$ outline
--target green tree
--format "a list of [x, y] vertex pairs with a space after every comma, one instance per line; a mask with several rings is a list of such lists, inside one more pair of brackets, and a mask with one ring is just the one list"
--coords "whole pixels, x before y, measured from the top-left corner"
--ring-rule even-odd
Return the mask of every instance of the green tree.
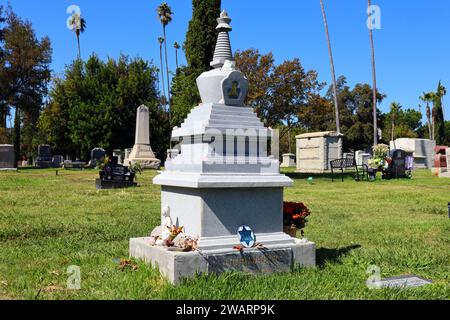
[[201, 73], [210, 69], [210, 62], [212, 61], [217, 38], [217, 33], [215, 29], [217, 25], [217, 19], [220, 14], [221, 0], [192, 0], [193, 9], [192, 18], [189, 23], [188, 29], [183, 47], [186, 56], [187, 66], [180, 66], [173, 80], [172, 87], [171, 111], [173, 118], [172, 125], [179, 125], [193, 107], [194, 107], [201, 101], [196, 83], [196, 79]]
[[439, 80], [438, 86], [436, 92], [434, 96], [433, 121], [435, 125], [435, 139], [437, 144], [440, 145], [444, 144], [446, 140], [445, 131], [445, 124], [443, 108], [442, 101], [443, 103], [443, 98], [446, 94], [446, 89]]
[[[340, 104], [343, 108], [341, 110], [342, 129], [341, 131], [344, 135], [344, 147], [347, 149], [351, 149], [355, 150], [360, 149], [365, 149], [371, 146], [374, 140], [373, 119], [373, 88], [368, 84], [361, 83], [363, 84], [356, 84], [354, 88], [351, 89], [342, 84], [343, 89], [338, 90], [338, 95]], [[377, 103], [381, 103], [386, 96], [378, 91], [376, 93]], [[376, 116], [377, 118], [376, 123], [383, 124], [381, 111], [377, 109]], [[382, 125], [379, 129], [383, 129]]]
[[392, 102], [390, 107], [391, 123], [390, 121], [391, 129], [391, 136], [390, 140], [392, 140], [392, 142], [395, 138], [395, 127], [399, 113], [402, 107], [399, 102]]
[[176, 59], [176, 68], [177, 70], [179, 66], [178, 61], [178, 51], [180, 48], [180, 44], [179, 46], [178, 42], [174, 42], [175, 55]]
[[[6, 25], [3, 31], [4, 40], [3, 44], [0, 68], [0, 87], [2, 90], [3, 100], [8, 104], [7, 108], [14, 108], [15, 112], [14, 129], [13, 137], [15, 148], [15, 156], [17, 161], [21, 157], [23, 144], [25, 153], [30, 154], [31, 152], [33, 134], [35, 131], [35, 124], [45, 97], [47, 93], [47, 87], [50, 80], [50, 71], [51, 55], [52, 51], [50, 41], [48, 37], [38, 39], [30, 22], [23, 20], [14, 13], [9, 7], [6, 13]], [[23, 138], [22, 131], [24, 132]]]
[[156, 146], [155, 151], [161, 158], [168, 146], [169, 126], [166, 114], [160, 106], [158, 99], [157, 80], [157, 68], [139, 58], [131, 59], [122, 54], [118, 60], [110, 59], [104, 62], [94, 55], [85, 62], [77, 60], [67, 67], [63, 79], [56, 79], [50, 93], [50, 102], [39, 119], [40, 137], [50, 142], [55, 152], [77, 156], [84, 159], [88, 159], [90, 150], [95, 147], [104, 147], [110, 154], [115, 147], [122, 149], [131, 147], [134, 142], [134, 127], [136, 116], [136, 108], [143, 103], [150, 108], [150, 125], [151, 143]]
[[429, 139], [433, 140], [434, 138], [434, 134], [432, 128], [431, 112], [429, 104], [434, 101], [434, 93], [430, 92], [426, 93], [422, 93], [424, 94], [419, 98], [426, 103], [426, 113], [427, 123], [428, 127]]

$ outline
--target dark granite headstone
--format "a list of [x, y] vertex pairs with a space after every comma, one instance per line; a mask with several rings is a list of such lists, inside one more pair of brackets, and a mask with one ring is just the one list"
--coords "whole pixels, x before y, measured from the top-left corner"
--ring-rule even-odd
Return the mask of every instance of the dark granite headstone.
[[0, 145], [0, 169], [11, 169], [15, 168], [14, 163], [15, 162], [14, 147], [13, 145], [9, 145], [4, 144]]
[[406, 159], [409, 154], [403, 150], [399, 149], [394, 149], [396, 150], [391, 150], [389, 155], [391, 159], [391, 164], [390, 162], [388, 168], [384, 170], [383, 175], [383, 179], [390, 179], [405, 178], [409, 177], [407, 174], [407, 166]]
[[52, 166], [52, 162], [51, 147], [48, 145], [39, 145], [38, 148], [38, 156], [36, 160], [36, 166], [42, 168], [48, 168]]
[[62, 165], [64, 161], [64, 159], [62, 155], [54, 155], [52, 159], [52, 163], [53, 167], [58, 168], [60, 168]]
[[102, 162], [106, 155], [106, 151], [102, 148], [95, 148], [91, 150], [91, 159], [89, 165], [92, 168], [97, 166], [98, 162]]
[[137, 185], [134, 181], [135, 176], [134, 172], [130, 171], [128, 167], [118, 164], [118, 158], [114, 156], [110, 158], [109, 163], [99, 173], [100, 179], [96, 179], [96, 188], [99, 189], [125, 188], [126, 187], [136, 186]]

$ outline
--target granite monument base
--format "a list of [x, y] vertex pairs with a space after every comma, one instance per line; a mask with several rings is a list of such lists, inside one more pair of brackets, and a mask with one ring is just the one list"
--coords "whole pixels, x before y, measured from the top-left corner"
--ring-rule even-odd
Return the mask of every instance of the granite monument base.
[[316, 248], [314, 243], [297, 239], [292, 245], [270, 246], [258, 248], [245, 249], [241, 251], [231, 249], [225, 250], [199, 251], [187, 252], [173, 251], [169, 248], [158, 246], [151, 246], [149, 243], [149, 238], [132, 238], [129, 243], [130, 257], [144, 260], [146, 262], [159, 269], [160, 273], [168, 279], [172, 284], [179, 284], [183, 278], [190, 278], [194, 277], [198, 274], [219, 274], [227, 271], [240, 272], [254, 274], [264, 274], [285, 272], [289, 272], [298, 266], [309, 267], [314, 267], [316, 263]]
[[96, 189], [100, 190], [101, 189], [111, 189], [122, 188], [133, 187], [138, 186], [136, 182], [127, 181], [123, 181], [107, 180], [96, 179], [95, 183], [96, 187]]
[[159, 159], [156, 159], [154, 154], [151, 149], [150, 145], [140, 145], [136, 144], [133, 148], [128, 158], [124, 160], [124, 165], [134, 165], [135, 163], [139, 163], [142, 169], [154, 169], [156, 170], [160, 168], [161, 162]]

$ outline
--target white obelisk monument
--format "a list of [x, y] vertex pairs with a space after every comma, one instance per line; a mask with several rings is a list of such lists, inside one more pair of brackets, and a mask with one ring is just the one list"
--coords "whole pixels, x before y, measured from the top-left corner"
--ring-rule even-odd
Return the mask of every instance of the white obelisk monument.
[[150, 145], [149, 118], [149, 110], [147, 106], [141, 105], [137, 110], [135, 140], [135, 144], [131, 152], [128, 157], [124, 162], [125, 165], [132, 165], [136, 163], [139, 163], [143, 169], [159, 169], [161, 161], [155, 157], [155, 156]]

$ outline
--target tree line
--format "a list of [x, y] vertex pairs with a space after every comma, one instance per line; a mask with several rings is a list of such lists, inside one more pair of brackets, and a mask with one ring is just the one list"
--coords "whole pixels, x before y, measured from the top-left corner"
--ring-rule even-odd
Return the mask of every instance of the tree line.
[[[176, 54], [176, 72], [172, 73], [169, 67], [167, 39], [170, 31], [167, 27], [174, 17], [171, 7], [164, 2], [156, 8], [156, 15], [162, 26], [163, 34], [158, 38], [160, 58], [158, 67], [140, 58], [131, 58], [125, 55], [101, 61], [94, 53], [85, 61], [81, 59], [80, 34], [86, 29], [86, 22], [80, 15], [72, 19], [77, 40], [78, 58], [67, 65], [62, 76], [50, 77], [51, 43], [49, 37], [37, 38], [30, 22], [20, 18], [9, 8], [0, 10], [0, 143], [14, 143], [17, 158], [35, 156], [38, 144], [47, 143], [52, 146], [54, 154], [67, 155], [72, 158], [88, 159], [90, 150], [95, 147], [103, 147], [109, 152], [117, 148], [124, 149], [134, 144], [135, 112], [138, 105], [145, 104], [150, 108], [150, 125], [152, 146], [160, 159], [164, 159], [166, 150], [169, 146], [171, 128], [180, 124], [200, 99], [195, 80], [202, 72], [209, 70], [217, 37], [215, 29], [221, 6], [221, 0], [193, 0], [192, 16], [182, 47], [176, 41], [173, 46]], [[386, 114], [377, 109], [377, 105], [386, 100], [387, 95], [363, 82], [350, 88], [345, 77], [340, 75], [330, 86], [320, 80], [316, 70], [306, 70], [298, 58], [276, 64], [272, 53], [261, 53], [256, 49], [235, 51], [236, 66], [249, 78], [250, 86], [246, 103], [253, 108], [266, 125], [280, 130], [282, 152], [292, 152], [295, 144], [295, 135], [304, 132], [336, 130], [337, 120], [339, 129], [343, 134], [346, 149], [366, 149], [372, 145], [377, 127], [382, 130], [381, 142], [401, 137], [435, 138], [439, 144], [450, 144], [450, 123], [444, 122], [442, 100], [447, 91], [440, 82], [436, 92], [423, 93], [422, 100], [426, 103], [427, 123], [423, 125], [421, 112], [394, 102]], [[178, 66], [178, 52], [181, 48], [186, 56], [186, 65]], [[7, 120], [14, 113], [13, 131], [8, 128]]]

